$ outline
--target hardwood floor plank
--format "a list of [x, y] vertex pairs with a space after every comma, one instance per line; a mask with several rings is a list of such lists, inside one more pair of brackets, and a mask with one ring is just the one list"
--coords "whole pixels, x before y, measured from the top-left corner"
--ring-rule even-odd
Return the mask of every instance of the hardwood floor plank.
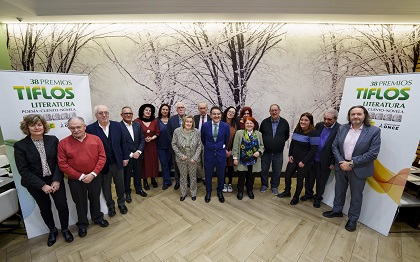
[[145, 256], [141, 259], [138, 261], [145, 262], [161, 262], [161, 260], [153, 253], [149, 253], [149, 254]]
[[181, 233], [192, 226], [184, 220], [181, 220], [176, 223], [159, 232], [154, 234], [154, 235], [144, 239], [144, 241], [140, 242], [134, 247], [129, 250], [130, 255], [137, 261], [141, 259], [155, 250], [167, 242], [175, 238]]
[[165, 262], [188, 262], [185, 258], [178, 253], [175, 254], [166, 260]]
[[387, 236], [387, 237], [380, 234], [379, 237], [378, 247], [377, 252], [377, 261], [391, 262], [401, 262], [403, 261], [402, 252], [402, 248], [401, 233], [392, 233]]
[[229, 253], [239, 261], [245, 261], [270, 232], [271, 232], [276, 225], [270, 222], [265, 220], [261, 220], [258, 224], [253, 227], [248, 233], [237, 242], [229, 252]]
[[290, 235], [295, 229], [302, 220], [298, 220], [292, 221], [285, 219], [276, 225], [276, 226], [267, 236], [264, 240], [256, 249], [253, 253], [265, 261], [269, 261], [273, 259], [285, 242], [286, 242]]
[[357, 236], [357, 231], [353, 232], [348, 232], [344, 227], [347, 221], [348, 220], [342, 219], [342, 222], [338, 229], [331, 246], [327, 254], [326, 258], [329, 261], [343, 261], [347, 262], [350, 261]]
[[245, 261], [246, 262], [264, 262], [266, 261], [256, 255], [255, 254], [251, 254]]
[[78, 251], [75, 252], [71, 253], [70, 253], [58, 260], [60, 262], [82, 262], [83, 260]]
[[358, 224], [358, 228], [359, 228], [355, 244], [352, 255], [358, 258], [372, 262], [376, 261], [379, 237], [379, 233], [359, 223]]
[[[172, 225], [182, 220], [182, 217], [180, 216], [176, 213], [172, 211], [169, 207], [165, 205], [159, 200], [155, 198], [151, 199], [149, 204], [152, 204], [153, 210], [169, 223]], [[182, 204], [180, 201], [178, 205]]]
[[212, 262], [214, 261], [209, 258], [204, 254], [200, 254], [200, 255], [190, 262]]
[[54, 262], [58, 260], [56, 256], [56, 254], [54, 250], [46, 252], [45, 253], [45, 249], [44, 252], [40, 253], [39, 253], [35, 255], [31, 252], [32, 262]]
[[420, 261], [420, 235], [417, 231], [412, 233], [402, 233], [402, 245], [403, 257], [403, 261]]
[[204, 252], [210, 245], [216, 241], [228, 231], [234, 226], [223, 220], [218, 223], [205, 232], [188, 246], [185, 247], [178, 252], [188, 261], [191, 261]]
[[9, 256], [8, 254], [8, 258], [7, 261], [10, 262], [16, 262], [31, 261], [31, 252], [29, 249], [18, 254], [13, 255], [15, 256]]
[[242, 237], [254, 227], [254, 225], [245, 220], [241, 220], [222, 236], [205, 250], [204, 252], [208, 257], [214, 261], [217, 261], [225, 255]]
[[310, 240], [303, 253], [315, 261], [324, 261], [324, 260], [333, 241], [335, 235], [339, 227], [327, 221], [321, 221], [314, 234]]
[[283, 245], [279, 251], [282, 256], [292, 261], [297, 261], [300, 257], [307, 245], [310, 240], [316, 231], [317, 225], [305, 220], [301, 220], [301, 221], [296, 227], [287, 240]]
[[207, 221], [202, 219], [198, 222], [187, 229], [171, 240], [154, 250], [155, 255], [162, 261], [166, 260], [172, 256], [185, 246], [187, 246], [197, 238], [204, 232], [208, 230], [212, 225]]
[[174, 201], [169, 198], [165, 198], [161, 200], [162, 204], [163, 204], [174, 212], [183, 219], [187, 221], [187, 222], [191, 224], [195, 224], [201, 220], [202, 220], [202, 216], [197, 212], [196, 212], [195, 208], [198, 204], [190, 203], [186, 202], [185, 204], [178, 204], [180, 200]]

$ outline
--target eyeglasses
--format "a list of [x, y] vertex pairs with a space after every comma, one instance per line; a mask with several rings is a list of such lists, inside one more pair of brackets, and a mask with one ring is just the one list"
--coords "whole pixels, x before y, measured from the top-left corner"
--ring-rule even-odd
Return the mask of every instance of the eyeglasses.
[[109, 112], [107, 111], [101, 111], [96, 113], [98, 114], [96, 115], [109, 115]]
[[334, 119], [332, 118], [325, 118], [324, 116], [324, 121], [332, 121]]
[[235, 114], [237, 112], [233, 110], [229, 110], [228, 113], [233, 114]]
[[133, 115], [133, 113], [121, 113], [124, 115], [128, 116]]

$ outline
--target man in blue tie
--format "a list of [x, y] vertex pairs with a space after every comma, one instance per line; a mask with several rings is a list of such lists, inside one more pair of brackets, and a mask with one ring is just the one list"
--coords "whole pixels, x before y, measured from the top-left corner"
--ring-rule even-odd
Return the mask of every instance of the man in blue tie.
[[219, 107], [213, 106], [210, 111], [210, 116], [212, 120], [203, 124], [201, 130], [201, 139], [204, 146], [204, 164], [206, 188], [205, 202], [207, 203], [211, 201], [212, 183], [212, 179], [215, 166], [218, 180], [217, 194], [220, 202], [223, 203], [225, 200], [222, 192], [224, 184], [224, 180], [226, 165], [226, 159], [227, 147], [230, 136], [230, 129], [228, 124], [219, 120], [221, 120], [222, 112]]

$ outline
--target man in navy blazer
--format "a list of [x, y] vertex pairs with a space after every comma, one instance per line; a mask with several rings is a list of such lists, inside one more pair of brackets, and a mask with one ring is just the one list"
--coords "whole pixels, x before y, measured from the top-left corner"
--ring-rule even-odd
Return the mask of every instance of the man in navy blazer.
[[222, 112], [219, 107], [213, 106], [210, 111], [210, 114], [212, 121], [203, 124], [201, 130], [201, 139], [204, 146], [204, 164], [206, 188], [205, 202], [207, 203], [211, 201], [212, 183], [212, 179], [214, 171], [214, 167], [216, 167], [216, 172], [218, 180], [217, 194], [220, 202], [223, 203], [225, 200], [222, 191], [224, 186], [224, 182], [226, 163], [227, 146], [230, 138], [230, 128], [228, 124], [221, 121]]
[[[176, 104], [176, 108], [177, 114], [173, 116], [171, 116], [168, 120], [167, 128], [169, 141], [171, 145], [173, 134], [175, 130], [175, 129], [181, 126], [183, 118], [184, 118], [186, 110], [185, 104], [182, 102], [177, 102]], [[179, 189], [180, 185], [180, 178], [179, 169], [175, 160], [175, 154], [171, 147], [172, 158], [172, 162], [174, 166], [174, 173], [176, 181], [174, 188], [175, 190]]]
[[86, 127], [86, 132], [98, 136], [103, 143], [106, 154], [106, 162], [101, 172], [102, 184], [102, 188], [108, 209], [108, 215], [111, 217], [115, 216], [115, 202], [112, 197], [111, 185], [113, 179], [116, 188], [118, 208], [122, 214], [126, 214], [129, 211], [125, 205], [124, 191], [124, 180], [123, 167], [128, 164], [129, 156], [127, 145], [124, 140], [124, 139], [120, 123], [109, 120], [109, 111], [107, 107], [103, 105], [99, 105], [94, 107], [94, 113], [97, 121], [91, 124]]
[[131, 107], [126, 106], [121, 109], [121, 116], [123, 119], [120, 123], [125, 142], [128, 148], [130, 158], [128, 164], [124, 168], [124, 176], [125, 198], [127, 203], [132, 203], [131, 192], [131, 177], [133, 177], [136, 193], [146, 198], [147, 193], [143, 191], [141, 184], [141, 177], [143, 157], [143, 153], [145, 146], [145, 138], [144, 133], [141, 127], [140, 123], [132, 121], [133, 117], [133, 113]]
[[341, 125], [338, 131], [332, 147], [333, 152], [336, 162], [335, 167], [336, 173], [335, 177], [336, 179], [334, 205], [332, 210], [323, 213], [324, 217], [342, 217], [342, 209], [344, 205], [348, 186], [350, 184], [351, 199], [348, 214], [348, 221], [345, 226], [345, 229], [351, 232], [356, 230], [357, 222], [360, 215], [363, 197], [363, 191], [367, 177], [372, 176], [374, 172], [374, 161], [379, 154], [381, 141], [380, 132], [380, 128], [370, 125], [370, 117], [365, 107], [360, 106], [354, 106], [349, 109], [347, 118], [349, 123]]
[[[319, 208], [321, 203], [327, 182], [330, 174], [334, 167], [335, 160], [332, 151], [332, 145], [340, 125], [337, 121], [338, 115], [338, 111], [331, 108], [324, 111], [324, 121], [317, 123], [315, 127], [318, 132], [320, 139], [320, 143], [314, 159], [314, 174], [311, 174], [305, 181], [305, 195], [300, 198], [303, 201], [307, 200], [313, 197], [314, 201], [313, 205], [315, 208]], [[313, 194], [313, 188], [316, 180], [316, 194]]]

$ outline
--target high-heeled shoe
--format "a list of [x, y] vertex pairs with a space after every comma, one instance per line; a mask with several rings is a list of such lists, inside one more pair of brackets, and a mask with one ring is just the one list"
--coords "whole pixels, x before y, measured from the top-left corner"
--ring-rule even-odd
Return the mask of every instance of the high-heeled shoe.
[[150, 187], [148, 183], [147, 179], [143, 179], [143, 186], [145, 190], [150, 190]]
[[156, 182], [155, 178], [151, 178], [151, 183], [153, 187], [153, 188], [157, 188], [158, 186], [157, 182]]

